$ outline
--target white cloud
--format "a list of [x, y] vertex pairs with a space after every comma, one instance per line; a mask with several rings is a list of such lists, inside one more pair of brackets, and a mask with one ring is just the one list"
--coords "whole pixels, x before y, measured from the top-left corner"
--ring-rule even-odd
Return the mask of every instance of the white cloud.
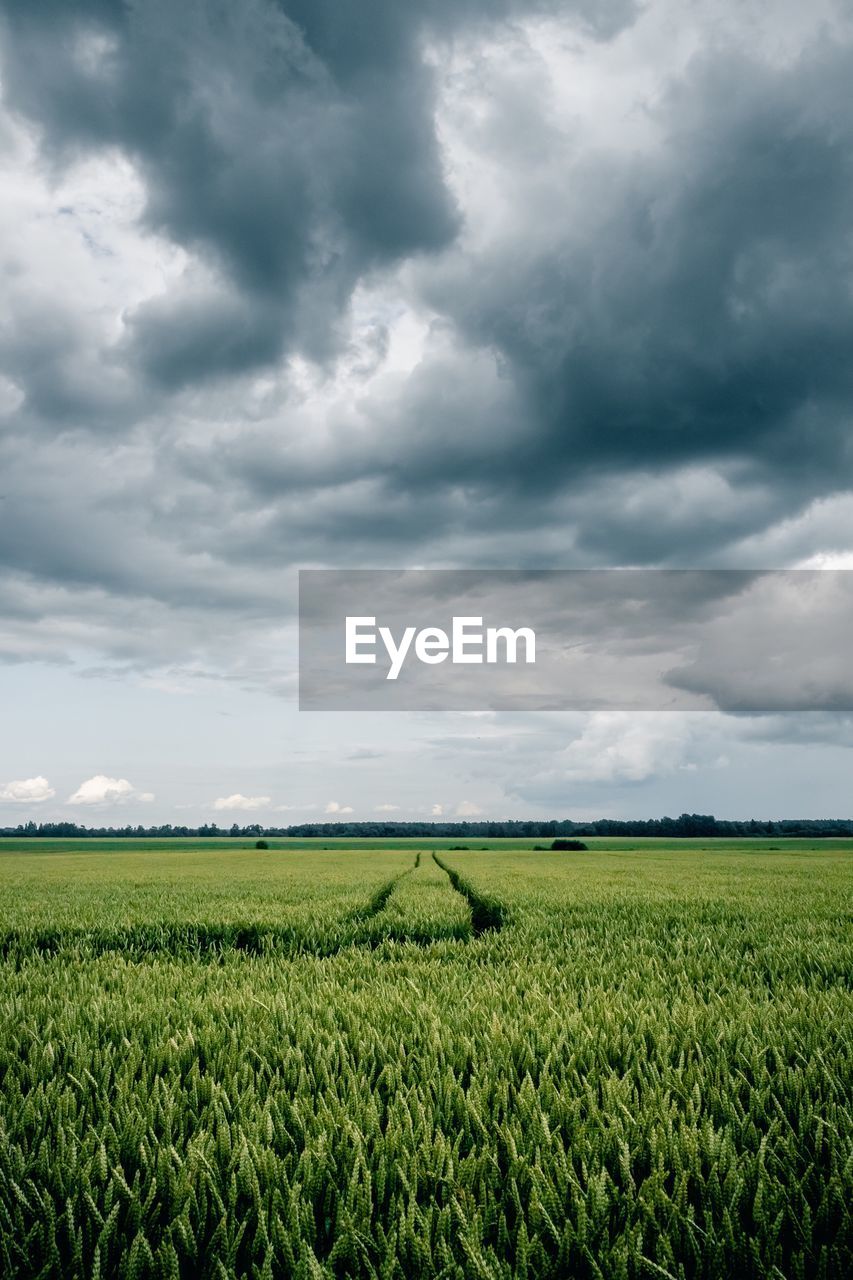
[[137, 791], [127, 779], [117, 779], [102, 775], [96, 775], [81, 784], [68, 800], [68, 804], [98, 806], [128, 803], [132, 801], [148, 803], [154, 800], [153, 793]]
[[482, 809], [471, 801], [463, 800], [457, 806], [456, 811], [456, 815], [462, 817], [474, 817], [482, 814]]
[[387, 813], [399, 811], [400, 806], [388, 803], [385, 803], [375, 806], [374, 811], [378, 813], [388, 812]]
[[326, 804], [325, 812], [328, 814], [348, 814], [353, 812], [353, 808], [350, 806], [342, 806], [338, 801], [331, 801]]
[[229, 796], [217, 798], [213, 804], [213, 808], [218, 811], [229, 810], [251, 810], [267, 808], [271, 805], [271, 796], [245, 796], [239, 793], [235, 793]]
[[24, 780], [10, 781], [0, 789], [0, 802], [37, 804], [50, 799], [55, 795], [55, 791], [49, 784], [48, 780], [43, 775]]
[[438, 817], [443, 816], [443, 805], [437, 803], [432, 805], [431, 812], [431, 816]]
[[641, 782], [653, 776], [669, 774], [686, 764], [683, 757], [690, 739], [689, 722], [674, 712], [647, 715], [607, 711], [592, 713], [582, 733], [561, 752], [556, 763], [561, 774], [568, 782]]

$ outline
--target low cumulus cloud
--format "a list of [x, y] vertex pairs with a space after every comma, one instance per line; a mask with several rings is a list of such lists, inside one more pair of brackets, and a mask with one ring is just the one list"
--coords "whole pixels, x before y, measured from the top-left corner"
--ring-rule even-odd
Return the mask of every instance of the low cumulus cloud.
[[212, 803], [215, 811], [249, 811], [270, 808], [273, 799], [269, 796], [246, 796], [239, 793], [235, 793], [228, 796], [218, 798]]
[[592, 713], [579, 736], [567, 745], [555, 760], [555, 771], [569, 784], [584, 782], [598, 783], [629, 782], [635, 783], [689, 766], [684, 756], [690, 741], [690, 724], [674, 713], [649, 716], [614, 712]]
[[350, 814], [354, 811], [352, 807], [347, 805], [343, 805], [336, 801], [329, 801], [325, 807], [325, 813], [329, 815], [341, 815]]
[[155, 798], [152, 793], [137, 790], [127, 779], [110, 777], [105, 775], [96, 775], [82, 783], [69, 797], [67, 803], [71, 805], [106, 807], [116, 805], [122, 805], [132, 802], [151, 803]]
[[40, 775], [33, 778], [15, 781], [11, 781], [0, 787], [0, 802], [15, 804], [40, 804], [54, 797], [56, 793], [45, 777]]

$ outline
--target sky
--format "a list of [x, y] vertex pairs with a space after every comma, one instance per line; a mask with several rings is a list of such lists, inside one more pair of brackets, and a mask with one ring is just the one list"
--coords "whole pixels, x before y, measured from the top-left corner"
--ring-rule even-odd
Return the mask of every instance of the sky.
[[695, 810], [729, 818], [851, 815], [853, 718], [843, 711], [497, 712], [299, 712], [297, 705], [296, 581], [299, 568], [853, 568], [853, 113], [853, 10], [832, 0], [648, 0], [490, 0], [269, 0], [120, 3], [116, 0], [0, 0], [0, 824], [69, 818], [92, 825], [445, 817], [641, 817]]

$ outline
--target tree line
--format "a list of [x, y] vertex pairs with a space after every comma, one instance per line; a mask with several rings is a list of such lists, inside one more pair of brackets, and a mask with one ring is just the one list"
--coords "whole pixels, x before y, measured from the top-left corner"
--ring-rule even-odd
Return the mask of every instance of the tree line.
[[214, 822], [194, 827], [174, 824], [92, 827], [70, 822], [27, 823], [0, 828], [0, 835], [10, 837], [63, 838], [141, 838], [207, 837], [244, 838], [262, 836], [348, 838], [551, 838], [567, 836], [601, 836], [686, 838], [719, 837], [841, 837], [853, 835], [853, 819], [727, 820], [708, 815], [683, 813], [678, 817], [633, 820], [603, 819], [588, 822], [568, 820], [529, 820], [406, 822], [351, 821], [347, 822], [312, 822], [286, 826], [264, 826], [258, 823], [220, 827]]

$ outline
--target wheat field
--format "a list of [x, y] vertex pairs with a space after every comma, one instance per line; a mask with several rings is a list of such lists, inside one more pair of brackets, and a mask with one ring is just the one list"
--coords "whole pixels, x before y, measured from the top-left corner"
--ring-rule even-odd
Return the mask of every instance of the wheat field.
[[220, 842], [0, 843], [0, 1267], [3, 1277], [155, 1278], [490, 1277], [691, 1277], [844, 1278], [853, 1273], [853, 1021], [853, 847], [839, 840], [772, 849], [756, 842], [602, 842], [583, 853], [534, 852], [528, 847], [433, 851], [428, 841], [393, 848], [252, 846]]

